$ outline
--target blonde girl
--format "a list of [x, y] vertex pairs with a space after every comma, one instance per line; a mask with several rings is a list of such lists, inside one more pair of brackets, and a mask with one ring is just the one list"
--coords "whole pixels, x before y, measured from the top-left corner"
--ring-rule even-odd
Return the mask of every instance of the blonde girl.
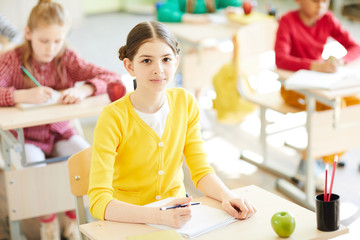
[[[0, 56], [0, 107], [13, 106], [18, 103], [42, 103], [47, 101], [53, 93], [53, 89], [60, 91], [61, 95], [58, 101], [61, 104], [74, 104], [89, 96], [101, 94], [106, 91], [107, 81], [120, 80], [120, 76], [89, 63], [78, 56], [74, 51], [67, 48], [65, 44], [65, 38], [69, 29], [69, 16], [60, 4], [49, 0], [40, 0], [31, 12], [25, 30], [25, 42], [20, 46]], [[68, 121], [30, 127], [24, 129], [26, 159], [28, 163], [42, 161], [49, 156], [66, 156], [77, 152], [89, 146], [85, 139], [77, 134]], [[39, 217], [41, 229], [41, 239], [61, 239], [57, 217], [53, 215]], [[74, 211], [65, 212], [65, 230], [64, 235], [69, 239], [79, 239], [79, 234], [77, 228]], [[41, 84], [40, 88], [21, 70], [21, 66], [25, 67], [37, 80]], [[84, 81], [83, 85], [74, 87], [75, 82]]]

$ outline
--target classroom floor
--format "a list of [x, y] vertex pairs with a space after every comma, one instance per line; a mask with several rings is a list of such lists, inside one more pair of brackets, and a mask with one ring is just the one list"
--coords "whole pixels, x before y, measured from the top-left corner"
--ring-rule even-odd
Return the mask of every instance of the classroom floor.
[[[277, 178], [239, 159], [240, 152], [244, 150], [259, 152], [258, 144], [259, 124], [258, 113], [254, 111], [242, 124], [230, 125], [221, 124], [216, 121], [216, 114], [211, 107], [212, 92], [210, 87], [208, 92], [200, 100], [203, 131], [203, 136], [205, 140], [205, 148], [209, 156], [209, 160], [219, 176], [230, 189], [252, 184], [256, 185], [287, 198], [275, 189], [275, 185]], [[85, 17], [82, 24], [73, 28], [69, 36], [68, 45], [73, 48], [83, 57], [89, 61], [124, 75], [125, 71], [117, 56], [117, 49], [125, 43], [126, 35], [136, 23], [154, 19], [148, 15], [133, 15], [126, 13], [110, 13]], [[336, 238], [337, 240], [358, 239], [360, 227], [360, 185], [355, 183], [360, 183], [360, 174], [358, 167], [360, 160], [360, 149], [355, 149], [348, 152], [343, 159], [346, 164], [344, 168], [338, 169], [333, 192], [339, 193], [342, 198], [341, 220], [343, 224], [350, 226], [350, 234]], [[300, 154], [294, 150], [283, 147], [283, 143], [289, 136], [280, 135], [274, 138], [273, 145], [270, 150], [273, 162], [291, 174], [295, 172], [300, 159]], [[0, 239], [9, 239], [8, 228], [6, 222], [7, 209], [4, 188], [4, 173], [0, 170]], [[36, 219], [30, 219], [23, 222], [24, 232], [29, 240], [39, 239], [39, 225]], [[345, 18], [338, 16], [343, 25], [351, 32], [360, 43], [360, 22], [352, 22]], [[88, 141], [92, 143], [92, 132], [97, 118], [87, 118], [81, 120], [85, 136]], [[295, 1], [280, 0], [271, 1], [278, 10], [278, 16], [295, 7]], [[187, 191], [194, 197], [202, 196], [187, 178], [186, 183]], [[259, 0], [258, 9], [264, 9], [265, 0]], [[274, 114], [273, 118], [277, 119], [278, 115]]]

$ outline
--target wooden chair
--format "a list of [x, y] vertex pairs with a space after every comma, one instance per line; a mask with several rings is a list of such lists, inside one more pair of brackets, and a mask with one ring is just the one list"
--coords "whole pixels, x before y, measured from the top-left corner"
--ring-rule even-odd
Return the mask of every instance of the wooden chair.
[[[240, 28], [233, 39], [234, 45], [234, 56], [238, 78], [238, 89], [241, 95], [249, 101], [259, 105], [260, 111], [260, 117], [261, 127], [260, 132], [261, 154], [264, 162], [260, 163], [243, 155], [240, 158], [244, 160], [284, 178], [289, 179], [292, 177], [269, 166], [267, 162], [267, 153], [268, 147], [267, 138], [271, 135], [278, 133], [280, 131], [269, 133], [267, 130], [269, 123], [266, 118], [266, 114], [267, 110], [272, 110], [282, 114], [295, 113], [299, 112], [299, 110], [284, 103], [280, 93], [279, 89], [265, 93], [261, 93], [251, 88], [249, 82], [250, 78], [259, 76], [262, 71], [266, 70], [271, 73], [271, 66], [264, 66], [262, 56], [271, 56], [268, 59], [272, 60], [275, 64], [273, 50], [275, 43], [276, 29], [277, 31], [278, 24], [275, 19], [273, 20], [266, 20], [256, 23], [249, 24]], [[293, 126], [289, 129], [296, 127], [300, 127], [298, 126]], [[285, 129], [280, 130], [284, 131]]]
[[[88, 191], [91, 154], [92, 150], [90, 146], [89, 148], [85, 149], [71, 156], [68, 160], [68, 165], [70, 185], [71, 191], [75, 198], [75, 206], [77, 217], [78, 225], [85, 224], [87, 221], [86, 214], [86, 210], [84, 202], [84, 196], [86, 196]], [[82, 235], [83, 239], [87, 239], [83, 234]]]

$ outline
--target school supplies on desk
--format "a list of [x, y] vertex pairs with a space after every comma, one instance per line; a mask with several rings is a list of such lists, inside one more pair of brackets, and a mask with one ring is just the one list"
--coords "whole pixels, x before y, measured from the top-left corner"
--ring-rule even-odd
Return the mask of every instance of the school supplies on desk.
[[330, 201], [331, 197], [333, 184], [335, 173], [336, 167], [338, 160], [338, 156], [336, 153], [335, 158], [333, 164], [332, 175], [331, 179], [329, 192], [327, 198], [328, 198], [327, 201]]
[[[181, 205], [177, 205], [165, 207], [161, 207], [160, 210], [168, 210], [178, 208], [187, 207], [188, 204], [183, 204]], [[199, 202], [193, 202], [189, 204], [192, 206], [202, 204]]]
[[43, 103], [20, 103], [16, 104], [16, 108], [17, 107], [23, 110], [30, 109], [47, 106], [52, 105], [56, 105], [59, 98], [61, 95], [61, 93], [55, 90], [52, 90], [51, 97], [47, 102]]
[[356, 70], [344, 67], [339, 67], [335, 73], [325, 73], [308, 70], [300, 70], [295, 73], [288, 78], [284, 83], [284, 87], [289, 90], [304, 89], [322, 89], [326, 90], [346, 88], [349, 87], [360, 86], [360, 73]]
[[162, 240], [160, 239], [169, 240], [183, 240], [183, 239], [180, 234], [173, 230], [163, 230], [165, 231], [160, 231], [142, 234], [139, 235], [129, 236], [125, 239], [127, 240]]
[[[238, 221], [236, 219], [223, 210], [218, 209], [210, 207], [203, 205], [197, 205], [195, 206], [191, 206], [191, 210], [192, 218], [182, 227], [178, 229], [163, 225], [147, 224], [164, 230], [174, 230], [185, 237], [190, 238], [194, 238], [201, 235], [209, 232], [226, 226], [233, 222]], [[163, 200], [159, 202], [152, 203], [145, 206], [161, 206], [167, 202], [168, 202], [175, 198], [169, 198]]]
[[42, 85], [31, 75], [31, 73], [26, 70], [27, 69], [22, 66], [20, 66], [20, 67], [25, 74], [39, 87]]

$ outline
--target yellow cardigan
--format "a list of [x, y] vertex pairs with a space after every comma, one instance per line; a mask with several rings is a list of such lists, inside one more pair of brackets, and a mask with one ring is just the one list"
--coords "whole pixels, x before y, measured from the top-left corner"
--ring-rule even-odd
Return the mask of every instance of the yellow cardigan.
[[184, 89], [173, 88], [165, 90], [170, 107], [163, 134], [160, 138], [136, 113], [129, 98], [131, 93], [105, 107], [98, 119], [94, 133], [93, 148], [91, 164], [89, 189], [88, 194], [90, 202], [90, 212], [96, 219], [104, 219], [105, 210], [109, 202], [114, 199], [138, 205], [144, 205], [162, 199], [170, 197], [185, 197], [182, 166], [184, 156], [191, 173], [192, 179], [196, 187], [199, 180], [206, 175], [215, 172], [207, 161], [207, 156], [203, 148], [203, 141], [200, 134], [199, 111], [195, 98]]

